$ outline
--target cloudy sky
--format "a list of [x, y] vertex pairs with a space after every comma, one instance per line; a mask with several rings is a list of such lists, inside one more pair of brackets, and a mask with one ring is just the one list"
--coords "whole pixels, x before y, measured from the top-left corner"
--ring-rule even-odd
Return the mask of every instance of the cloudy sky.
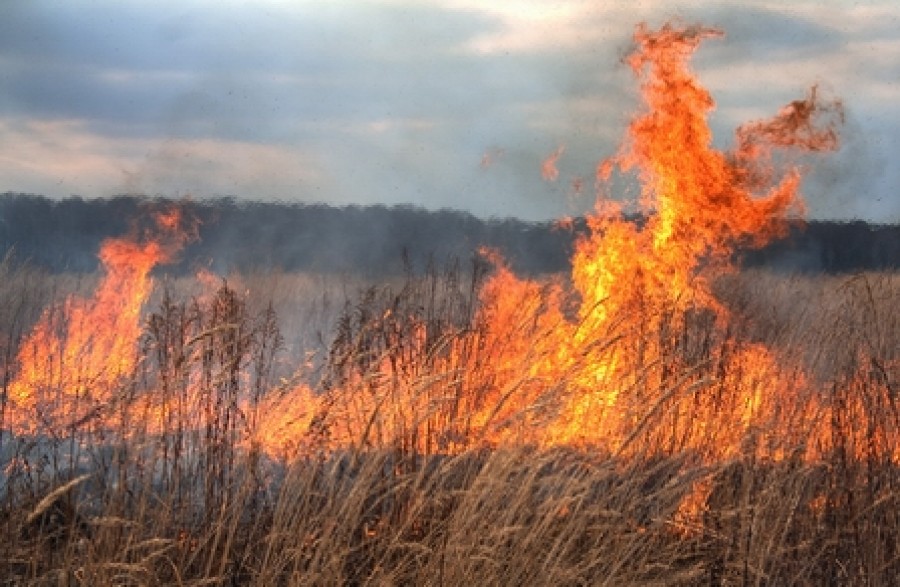
[[[398, 203], [468, 210], [478, 215], [543, 219], [581, 212], [591, 206], [590, 195], [579, 196], [572, 187], [579, 177], [590, 178], [597, 161], [612, 154], [637, 103], [635, 76], [620, 60], [628, 53], [635, 24], [643, 20], [655, 27], [672, 18], [723, 28], [727, 36], [703, 43], [693, 67], [718, 103], [712, 121], [718, 145], [728, 147], [734, 127], [750, 119], [769, 116], [816, 84], [845, 103], [847, 117], [841, 152], [815, 160], [804, 190], [813, 217], [900, 223], [900, 4], [894, 0], [859, 1], [819, 0], [755, 0], [747, 2], [602, 0], [369, 0], [225, 2], [221, 0], [92, 1], [2, 0], [0, 7], [0, 191], [95, 197], [126, 193], [197, 197], [232, 195], [238, 198], [347, 204]], [[562, 146], [557, 182], [542, 180], [540, 162]]]

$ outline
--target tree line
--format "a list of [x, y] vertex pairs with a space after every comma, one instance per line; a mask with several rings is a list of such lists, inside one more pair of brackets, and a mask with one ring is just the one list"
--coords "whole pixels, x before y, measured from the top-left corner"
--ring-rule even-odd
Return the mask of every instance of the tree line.
[[[205, 267], [220, 273], [276, 268], [288, 271], [317, 271], [359, 273], [374, 276], [420, 270], [428, 265], [472, 258], [481, 246], [499, 250], [517, 272], [530, 275], [566, 270], [576, 238], [586, 230], [585, 222], [578, 218], [566, 230], [551, 222], [529, 222], [513, 219], [480, 219], [468, 213], [454, 210], [430, 211], [412, 206], [333, 206], [318, 204], [242, 201], [228, 197], [201, 201], [177, 201], [185, 216], [196, 228], [196, 238], [189, 242], [176, 263], [165, 270], [172, 273], [189, 273]], [[168, 199], [126, 196], [90, 200], [75, 196], [59, 200], [28, 194], [8, 193], [0, 195], [0, 251], [52, 271], [93, 271], [98, 267], [97, 250], [104, 239], [137, 231], [152, 210], [161, 209], [173, 203]], [[814, 221], [792, 228], [788, 237], [759, 250], [740, 252], [743, 264], [749, 266], [770, 266], [781, 270], [832, 273], [900, 268], [900, 225], [874, 225], [859, 221], [845, 223]]]

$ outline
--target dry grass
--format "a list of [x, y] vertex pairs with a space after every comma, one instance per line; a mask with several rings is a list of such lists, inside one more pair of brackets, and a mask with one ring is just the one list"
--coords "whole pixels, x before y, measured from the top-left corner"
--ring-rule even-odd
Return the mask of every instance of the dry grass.
[[[830, 451], [813, 460], [799, 451], [779, 461], [759, 458], [753, 449], [713, 464], [689, 450], [662, 450], [664, 418], [651, 411], [665, 405], [648, 401], [633, 440], [640, 458], [572, 448], [542, 448], [522, 441], [495, 447], [457, 440], [451, 455], [439, 441], [423, 444], [422, 435], [464, 435], [473, 429], [465, 420], [465, 405], [493, 375], [490, 358], [504, 350], [470, 346], [450, 360], [438, 360], [450, 338], [470, 336], [477, 283], [449, 273], [362, 291], [358, 281], [326, 282], [312, 275], [233, 276], [210, 295], [189, 282], [172, 282], [151, 304], [139, 370], [124, 385], [132, 398], [164, 392], [175, 405], [188, 405], [199, 380], [209, 411], [169, 410], [163, 432], [141, 420], [120, 421], [116, 431], [92, 424], [48, 438], [15, 437], [3, 419], [0, 518], [0, 585], [697, 585], [892, 585], [900, 574], [900, 471], [880, 443], [883, 435], [896, 440], [900, 275], [870, 274], [847, 277], [786, 277], [755, 271], [732, 276], [718, 285], [719, 295], [735, 314], [728, 336], [777, 348], [780, 362], [798, 364], [827, 394], [823, 415], [832, 430]], [[242, 443], [254, 420], [230, 400], [240, 396], [250, 403], [279, 388], [281, 377], [301, 366], [297, 348], [323, 348], [317, 367], [323, 387], [352, 379], [357, 393], [373, 393], [371, 370], [388, 356], [399, 366], [416, 366], [407, 383], [425, 400], [392, 427], [366, 428], [366, 438], [345, 449], [310, 452], [290, 462], [278, 462]], [[63, 281], [8, 262], [0, 266], [0, 331], [5, 337], [4, 390], [14, 373], [14, 347], [49, 302], [80, 282]], [[371, 405], [341, 395], [320, 425], [341, 427], [345, 418], [372, 421]], [[416, 324], [432, 324], [433, 338], [424, 346], [409, 343]], [[457, 398], [453, 408], [430, 411], [438, 395]], [[508, 394], [530, 394], [530, 381], [509, 383]]]

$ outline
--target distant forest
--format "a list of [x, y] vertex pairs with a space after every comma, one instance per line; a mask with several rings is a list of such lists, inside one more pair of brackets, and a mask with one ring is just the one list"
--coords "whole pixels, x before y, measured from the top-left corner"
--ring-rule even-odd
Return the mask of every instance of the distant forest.
[[[411, 206], [345, 206], [252, 202], [222, 198], [202, 201], [178, 201], [186, 216], [197, 221], [198, 237], [184, 249], [178, 262], [165, 269], [172, 273], [188, 273], [204, 267], [220, 273], [275, 268], [291, 271], [316, 271], [358, 273], [374, 276], [421, 270], [429, 264], [440, 266], [455, 260], [467, 261], [483, 245], [500, 251], [516, 271], [529, 275], [565, 270], [577, 235], [585, 230], [585, 222], [576, 220], [571, 229], [562, 230], [550, 222], [537, 223], [508, 219], [483, 220], [465, 212], [444, 210], [434, 212]], [[164, 207], [170, 200], [124, 196], [102, 199], [69, 198], [58, 201], [35, 195], [7, 193], [0, 196], [0, 251], [53, 271], [92, 271], [98, 267], [97, 252], [103, 239], [127, 234], [146, 224], [147, 211]], [[744, 266], [766, 266], [787, 271], [840, 273], [867, 270], [900, 269], [900, 226], [813, 221], [792, 229], [790, 236], [761, 250], [741, 251]]]

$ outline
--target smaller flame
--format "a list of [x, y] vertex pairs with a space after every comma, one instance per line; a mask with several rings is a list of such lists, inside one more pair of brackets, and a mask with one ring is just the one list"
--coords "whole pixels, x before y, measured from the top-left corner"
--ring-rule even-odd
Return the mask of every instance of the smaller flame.
[[557, 165], [560, 158], [565, 150], [565, 145], [560, 145], [556, 150], [556, 151], [544, 159], [541, 166], [541, 172], [542, 178], [546, 181], [555, 181], [559, 178], [559, 173]]
[[141, 310], [152, 290], [151, 271], [159, 264], [169, 262], [186, 241], [180, 210], [174, 208], [155, 215], [159, 235], [155, 239], [140, 241], [129, 238], [110, 239], [102, 243], [99, 256], [105, 274], [92, 298], [69, 297], [60, 308], [47, 310], [21, 345], [18, 357], [19, 372], [10, 386], [9, 396], [13, 407], [13, 430], [18, 433], [49, 433], [61, 426], [82, 421], [115, 404], [118, 382], [135, 368], [136, 344], [141, 332]]

